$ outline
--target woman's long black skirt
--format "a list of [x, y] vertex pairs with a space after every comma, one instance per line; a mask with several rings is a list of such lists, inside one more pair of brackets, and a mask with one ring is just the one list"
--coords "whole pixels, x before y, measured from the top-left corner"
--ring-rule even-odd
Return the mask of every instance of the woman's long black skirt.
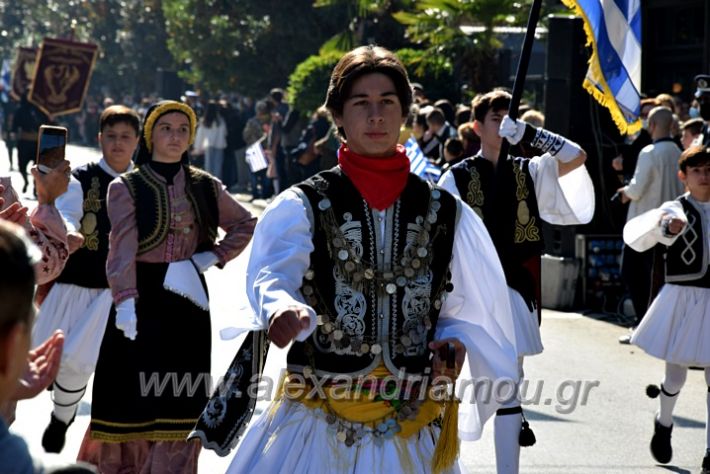
[[[209, 311], [204, 311], [185, 298], [164, 289], [163, 283], [168, 263], [136, 263], [138, 297], [136, 301], [137, 336], [134, 342], [125, 337], [122, 331], [115, 327], [115, 307], [111, 312], [101, 348], [94, 378], [91, 423], [92, 438], [105, 441], [122, 442], [141, 439], [153, 441], [184, 440], [202, 411], [210, 394], [211, 325]], [[201, 275], [202, 283], [206, 290], [205, 280]]]

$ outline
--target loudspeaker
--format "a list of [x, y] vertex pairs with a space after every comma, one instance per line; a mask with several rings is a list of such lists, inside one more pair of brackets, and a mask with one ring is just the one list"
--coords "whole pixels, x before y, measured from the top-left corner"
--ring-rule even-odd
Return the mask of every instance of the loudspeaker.
[[178, 76], [176, 71], [164, 70], [160, 68], [156, 70], [156, 90], [160, 98], [179, 101], [183, 91], [185, 90], [185, 84]]
[[[593, 220], [589, 225], [577, 227], [577, 233], [611, 234], [620, 231], [618, 220], [610, 208], [609, 199], [620, 185], [611, 166], [611, 161], [618, 153], [623, 140], [612, 120], [609, 111], [596, 102], [583, 86], [588, 67], [588, 60], [591, 52], [586, 46], [586, 36], [581, 18], [567, 15], [551, 15], [549, 19], [545, 79], [545, 128], [562, 135], [578, 143], [587, 153], [586, 167], [594, 184], [597, 211]], [[574, 242], [574, 230], [542, 223], [546, 242], [546, 252], [565, 257], [573, 256]]]
[[566, 15], [550, 15], [549, 20], [546, 61], [545, 110], [546, 119], [545, 128], [579, 142], [588, 131], [590, 125], [588, 101], [588, 94], [582, 86], [587, 69], [588, 53], [585, 46], [585, 37], [582, 18]]

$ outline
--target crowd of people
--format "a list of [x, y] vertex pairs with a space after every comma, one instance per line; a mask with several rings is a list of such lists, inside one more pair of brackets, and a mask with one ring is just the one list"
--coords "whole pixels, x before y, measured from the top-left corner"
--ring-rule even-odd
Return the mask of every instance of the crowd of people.
[[[9, 433], [15, 402], [51, 388], [54, 406], [41, 442], [46, 452], [61, 452], [90, 377], [94, 375], [90, 426], [82, 441], [75, 472], [195, 473], [201, 448], [222, 449], [243, 433], [228, 472], [460, 472], [459, 441], [478, 439], [487, 420], [493, 420], [497, 473], [518, 473], [520, 448], [536, 443], [518, 394], [525, 358], [541, 353], [539, 279], [543, 221], [559, 225], [585, 224], [595, 215], [595, 189], [584, 165], [588, 155], [578, 143], [545, 129], [543, 114], [531, 108], [517, 120], [507, 116], [512, 96], [502, 89], [476, 95], [469, 107], [428, 100], [421, 85], [411, 84], [404, 66], [391, 51], [365, 45], [344, 55], [332, 71], [323, 107], [305, 119], [289, 107], [280, 88], [259, 101], [200, 100], [191, 93], [183, 101], [155, 100], [139, 113], [134, 104], [104, 103], [103, 111], [80, 123], [85, 134], [94, 132], [103, 158], [71, 171], [66, 160], [46, 174], [31, 166], [38, 206], [29, 214], [9, 180], [0, 180], [0, 409], [0, 459], [19, 473], [37, 470], [21, 439]], [[658, 463], [670, 462], [674, 406], [690, 366], [704, 368], [710, 405], [710, 76], [697, 76], [696, 117], [680, 123], [673, 98], [664, 95], [642, 102], [643, 128], [613, 165], [620, 175], [619, 199], [630, 201], [623, 264], [639, 323], [629, 341], [666, 362], [665, 379], [650, 395], [661, 397], [650, 449]], [[204, 272], [238, 257], [250, 241], [246, 291], [254, 318], [240, 322], [251, 331], [218, 391], [207, 397], [211, 355], [210, 304]], [[278, 398], [246, 429], [257, 393], [238, 390], [264, 367], [259, 362], [271, 343], [289, 350]], [[22, 152], [18, 164], [28, 170], [37, 125], [48, 120], [24, 100], [9, 129]], [[453, 391], [457, 379], [510, 381], [513, 394], [506, 399], [458, 400]], [[413, 141], [442, 174], [436, 185], [413, 174], [404, 144]], [[241, 184], [249, 183], [253, 198], [272, 199], [258, 221], [232, 195]], [[145, 393], [140, 377], [155, 373], [174, 377], [186, 390]], [[665, 256], [661, 290], [651, 278], [656, 244]], [[250, 146], [262, 151], [268, 166], [251, 171], [244, 158]], [[702, 468], [710, 473], [710, 422]], [[393, 377], [408, 384], [405, 391], [393, 390], [386, 381]], [[504, 139], [512, 146], [509, 156], [499, 157]], [[342, 380], [357, 381], [343, 392]], [[289, 396], [300, 385], [309, 389]]]

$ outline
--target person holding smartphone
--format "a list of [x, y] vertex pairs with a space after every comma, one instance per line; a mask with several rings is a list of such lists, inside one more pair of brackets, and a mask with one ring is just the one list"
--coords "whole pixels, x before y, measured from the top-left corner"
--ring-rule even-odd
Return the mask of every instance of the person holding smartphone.
[[[106, 274], [115, 307], [106, 327], [94, 375], [90, 432], [84, 439], [78, 458], [98, 466], [101, 472], [196, 472], [200, 443], [184, 441], [207, 400], [210, 381], [211, 333], [209, 304], [203, 272], [215, 265], [221, 267], [240, 253], [251, 239], [256, 219], [231, 196], [219, 180], [189, 164], [187, 151], [195, 138], [197, 117], [188, 105], [173, 101], [161, 101], [151, 106], [145, 114], [135, 169], [113, 180], [108, 188], [107, 211], [111, 226]], [[168, 390], [151, 390], [146, 381], [152, 377], [175, 381], [179, 384]], [[218, 240], [218, 227], [226, 234]]]
[[28, 215], [29, 208], [22, 204], [9, 176], [0, 177], [0, 220], [5, 220], [23, 226], [34, 242], [41, 250], [43, 258], [35, 264], [35, 270], [37, 284], [41, 285], [50, 281], [57, 277], [63, 268], [69, 255], [67, 237], [67, 230], [63, 220], [55, 205], [55, 200], [66, 191], [69, 180], [68, 174], [70, 170], [69, 161], [63, 160], [57, 167], [46, 174], [40, 173], [36, 166], [31, 168], [31, 173], [34, 178], [38, 204]]
[[[55, 281], [42, 304], [33, 331], [33, 340], [37, 344], [58, 329], [63, 329], [66, 338], [65, 349], [60, 369], [53, 386], [54, 408], [42, 439], [42, 445], [47, 452], [58, 453], [63, 449], [67, 429], [74, 419], [78, 405], [84, 394], [89, 378], [93, 373], [112, 303], [111, 294], [106, 276], [106, 262], [108, 254], [110, 225], [106, 199], [109, 185], [114, 178], [133, 169], [132, 158], [140, 136], [140, 118], [134, 110], [122, 105], [107, 107], [100, 116], [98, 138], [103, 155], [99, 161], [90, 163], [74, 170], [67, 192], [57, 199], [56, 206], [67, 223], [71, 254], [64, 269]], [[53, 151], [61, 140], [61, 130], [42, 128], [38, 166], [51, 166]]]

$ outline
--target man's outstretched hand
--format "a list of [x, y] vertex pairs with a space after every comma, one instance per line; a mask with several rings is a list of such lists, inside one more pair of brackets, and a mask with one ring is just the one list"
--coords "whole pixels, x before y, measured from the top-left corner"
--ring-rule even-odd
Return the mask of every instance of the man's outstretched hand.
[[49, 386], [55, 379], [59, 370], [64, 341], [64, 333], [60, 330], [58, 330], [39, 346], [28, 353], [28, 364], [22, 376], [19, 380], [13, 398], [15, 400], [20, 400], [33, 398]]
[[310, 318], [307, 309], [293, 306], [275, 312], [270, 319], [268, 333], [269, 339], [280, 348], [284, 348], [303, 330], [307, 330], [310, 326]]

